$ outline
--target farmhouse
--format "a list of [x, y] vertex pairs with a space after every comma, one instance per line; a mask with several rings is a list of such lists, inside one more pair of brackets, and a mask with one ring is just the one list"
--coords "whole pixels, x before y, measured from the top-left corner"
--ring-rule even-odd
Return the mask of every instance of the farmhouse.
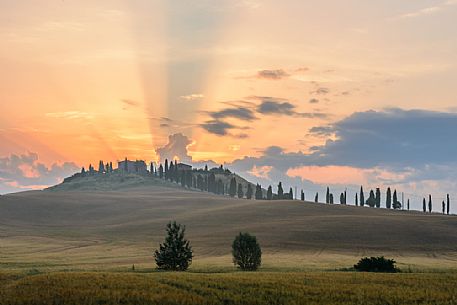
[[129, 173], [133, 173], [146, 174], [147, 172], [147, 167], [145, 161], [141, 160], [131, 161], [126, 159], [118, 162], [118, 171]]

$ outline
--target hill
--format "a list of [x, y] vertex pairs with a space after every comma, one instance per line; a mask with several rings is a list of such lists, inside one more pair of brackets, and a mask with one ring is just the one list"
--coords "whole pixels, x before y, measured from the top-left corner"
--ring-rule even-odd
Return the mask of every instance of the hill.
[[134, 182], [119, 190], [96, 188], [91, 191], [81, 189], [73, 190], [62, 186], [49, 190], [18, 193], [0, 197], [0, 235], [2, 247], [0, 258], [0, 268], [107, 269], [136, 265], [145, 268], [153, 268], [152, 252], [163, 239], [165, 226], [168, 221], [175, 220], [186, 225], [188, 236], [194, 248], [195, 256], [193, 268], [231, 268], [230, 250], [232, 239], [239, 231], [247, 231], [258, 236], [264, 253], [264, 265], [267, 269], [272, 267], [311, 269], [333, 268], [349, 266], [362, 255], [386, 255], [395, 257], [400, 263], [420, 268], [455, 268], [457, 260], [457, 218], [453, 216], [346, 206], [317, 204], [299, 201], [267, 201], [235, 199], [197, 191], [191, 191], [146, 179], [132, 178]]

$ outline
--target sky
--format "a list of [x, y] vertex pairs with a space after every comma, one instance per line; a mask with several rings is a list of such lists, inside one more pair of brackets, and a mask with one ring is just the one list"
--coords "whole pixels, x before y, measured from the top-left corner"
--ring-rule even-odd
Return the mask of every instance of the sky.
[[113, 162], [126, 158], [158, 162], [166, 157], [201, 164], [224, 164], [252, 181], [275, 185], [280, 179], [286, 185], [305, 189], [309, 197], [329, 184], [336, 193], [346, 189], [354, 192], [363, 184], [366, 189], [391, 186], [400, 190], [418, 206], [423, 196], [433, 193], [437, 207], [447, 192], [457, 197], [457, 96], [455, 88], [457, 76], [457, 0], [378, 1], [224, 0], [141, 0], [123, 1], [19, 0], [0, 2], [0, 193], [42, 188], [55, 183], [90, 163], [97, 164], [100, 159]]

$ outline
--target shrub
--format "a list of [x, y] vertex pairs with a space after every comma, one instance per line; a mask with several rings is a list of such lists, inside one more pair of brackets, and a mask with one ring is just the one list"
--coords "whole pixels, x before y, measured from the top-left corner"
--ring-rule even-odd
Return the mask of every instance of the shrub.
[[382, 256], [380, 257], [367, 257], [360, 259], [358, 263], [354, 267], [355, 271], [372, 272], [378, 272], [393, 273], [401, 271], [396, 267], [396, 261], [392, 259], [387, 259]]
[[256, 237], [251, 235], [248, 233], [239, 233], [233, 242], [232, 247], [233, 261], [240, 269], [245, 270], [252, 271], [257, 270], [261, 263], [261, 250], [260, 246], [257, 241]]
[[191, 263], [193, 255], [190, 242], [184, 238], [185, 231], [185, 227], [175, 222], [167, 224], [167, 235], [164, 244], [160, 244], [160, 249], [155, 251], [154, 255], [157, 266], [160, 269], [166, 270], [183, 271], [187, 270]]

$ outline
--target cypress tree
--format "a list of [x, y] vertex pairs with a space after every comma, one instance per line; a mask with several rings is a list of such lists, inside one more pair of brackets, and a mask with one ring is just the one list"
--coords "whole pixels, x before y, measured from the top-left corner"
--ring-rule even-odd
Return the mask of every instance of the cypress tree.
[[301, 200], [304, 201], [305, 201], [305, 194], [303, 190], [301, 190]]
[[391, 208], [391, 204], [392, 200], [391, 195], [391, 191], [390, 187], [388, 187], [386, 197], [386, 208], [389, 209]]
[[318, 203], [318, 192], [316, 192], [315, 199], [315, 203]]
[[293, 200], [294, 199], [293, 196], [293, 192], [292, 187], [290, 187], [289, 192], [289, 199]]
[[360, 206], [362, 206], [363, 207], [365, 203], [364, 196], [363, 186], [361, 186], [360, 191]]
[[409, 212], [410, 208], [410, 199], [408, 199], [407, 202], [407, 209]]
[[381, 193], [379, 188], [376, 188], [376, 208], [380, 208], [381, 204]]
[[252, 200], [252, 196], [253, 192], [251, 184], [248, 184], [246, 194], [246, 198], [250, 200], [251, 198]]
[[442, 204], [442, 213], [445, 214], [445, 202], [443, 199]]
[[450, 211], [450, 197], [448, 193], [447, 195], [447, 215], [449, 215]]
[[164, 176], [164, 170], [162, 164], [160, 164], [159, 169], [159, 177], [162, 179]]
[[230, 182], [229, 193], [229, 194], [231, 197], [235, 197], [236, 195], [237, 189], [236, 180], [233, 176]]
[[273, 195], [272, 192], [272, 188], [271, 184], [268, 188], [267, 193], [267, 200], [272, 200]]
[[345, 189], [344, 194], [344, 203], [346, 206], [347, 202], [347, 192]]
[[173, 161], [171, 161], [169, 166], [168, 173], [168, 178], [171, 182], [175, 181], [177, 182], [179, 177], [175, 176], [175, 167]]
[[164, 176], [167, 181], [169, 178], [168, 172], [169, 168], [168, 165], [168, 161], [166, 158], [165, 162], [164, 175]]
[[103, 172], [104, 174], [105, 170], [104, 164], [102, 160], [99, 161], [99, 166], [98, 173], [102, 174]]
[[240, 197], [240, 199], [244, 197], [243, 187], [241, 183], [239, 183], [238, 185], [238, 189], [237, 194], [239, 199]]
[[425, 214], [426, 210], [426, 200], [427, 199], [423, 198], [423, 211]]
[[263, 198], [263, 196], [261, 186], [260, 184], [256, 184], [255, 199], [258, 200], [262, 200]]
[[329, 187], [327, 187], [326, 192], [326, 203], [329, 204], [330, 202], [330, 194]]
[[428, 203], [429, 213], [433, 212], [432, 211], [432, 197], [433, 196], [429, 195], [429, 201]]
[[358, 195], [356, 192], [355, 197], [355, 206], [358, 206]]
[[84, 176], [86, 172], [84, 167], [82, 167], [81, 172], [82, 176]]
[[376, 201], [375, 194], [373, 190], [371, 190], [369, 195], [369, 199], [368, 197], [366, 204], [367, 202], [367, 205], [371, 207], [375, 207], [376, 205]]
[[278, 187], [278, 192], [277, 190], [278, 198], [279, 199], [283, 199], [283, 191], [282, 184], [283, 183], [279, 182]]
[[[178, 182], [179, 182], [178, 179], [179, 179], [178, 168], [177, 164], [178, 164], [176, 160], [175, 161], [174, 168], [174, 172], [173, 176], [175, 177], [175, 181]], [[187, 178], [187, 175], [186, 176]], [[186, 183], [187, 185], [187, 182]]]
[[340, 204], [344, 204], [344, 193], [341, 193], [340, 196]]
[[398, 199], [397, 196], [397, 192], [398, 191], [394, 190], [393, 197], [393, 205], [395, 209], [395, 206], [398, 200], [396, 199]]
[[334, 204], [334, 198], [332, 193], [330, 193], [330, 204]]

